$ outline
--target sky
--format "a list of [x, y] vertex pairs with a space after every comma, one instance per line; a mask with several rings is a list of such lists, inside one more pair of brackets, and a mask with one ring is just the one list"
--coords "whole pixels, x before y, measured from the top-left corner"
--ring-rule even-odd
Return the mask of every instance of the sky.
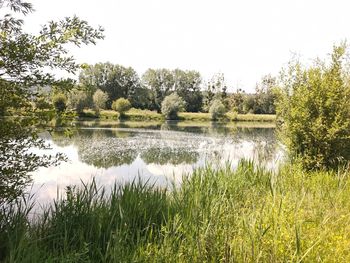
[[256, 83], [266, 74], [276, 75], [296, 54], [304, 63], [309, 64], [317, 57], [325, 58], [332, 50], [333, 45], [350, 38], [350, 1], [346, 0], [205, 0], [64, 0], [57, 1], [47, 0], [28, 0], [33, 4], [36, 11], [25, 18], [25, 28], [31, 32], [37, 32], [40, 26], [51, 20], [56, 20], [68, 16], [76, 15], [93, 26], [102, 26], [105, 30], [105, 39], [98, 42], [96, 46], [88, 46], [71, 50], [78, 62], [92, 64], [100, 62], [109, 62], [133, 67], [141, 76], [148, 68], [160, 68], [197, 70], [207, 79], [216, 73], [223, 73], [231, 91], [240, 88], [250, 92], [254, 91]]

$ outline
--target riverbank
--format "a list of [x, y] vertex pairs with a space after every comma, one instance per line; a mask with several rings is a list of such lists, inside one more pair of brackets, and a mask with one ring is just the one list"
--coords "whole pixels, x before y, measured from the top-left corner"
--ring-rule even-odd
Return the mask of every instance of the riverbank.
[[[114, 119], [118, 119], [134, 121], [161, 121], [165, 120], [163, 115], [155, 111], [135, 109], [131, 109], [124, 113], [121, 117], [118, 112], [110, 110], [101, 110], [98, 115], [94, 110], [85, 110], [79, 117], [86, 118]], [[260, 114], [238, 114], [229, 112], [221, 119], [218, 121], [225, 122], [275, 122], [276, 118], [276, 115]], [[209, 113], [180, 112], [178, 115], [178, 120], [185, 121], [212, 121]]]
[[264, 169], [255, 167], [252, 162], [242, 161], [236, 170], [224, 167], [217, 170], [211, 167], [196, 170], [191, 176], [185, 177], [181, 186], [172, 191], [136, 183], [114, 187], [110, 196], [104, 189], [100, 189], [93, 184], [82, 189], [68, 188], [66, 200], [61, 199], [45, 211], [35, 222], [28, 220], [30, 205], [21, 205], [18, 209], [2, 208], [0, 239], [1, 260], [5, 262], [155, 262], [268, 262], [350, 262], [350, 256], [350, 193], [349, 174], [345, 172], [306, 172], [297, 166], [286, 165], [274, 173]]

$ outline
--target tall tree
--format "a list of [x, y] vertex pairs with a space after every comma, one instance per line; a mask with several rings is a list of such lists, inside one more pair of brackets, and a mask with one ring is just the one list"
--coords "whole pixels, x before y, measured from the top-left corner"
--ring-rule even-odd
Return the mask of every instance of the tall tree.
[[173, 74], [170, 70], [166, 69], [149, 69], [142, 75], [142, 82], [144, 86], [151, 91], [151, 96], [152, 108], [160, 112], [161, 108], [161, 104], [165, 97], [174, 91], [174, 78]]
[[[30, 102], [37, 97], [36, 87], [54, 85], [63, 89], [70, 89], [75, 81], [68, 79], [58, 79], [49, 70], [59, 69], [73, 74], [80, 66], [68, 52], [67, 46], [72, 44], [78, 46], [85, 44], [94, 44], [97, 39], [103, 38], [102, 29], [95, 29], [89, 26], [86, 21], [81, 20], [77, 17], [67, 18], [57, 22], [52, 21], [42, 27], [38, 35], [26, 34], [22, 28], [24, 21], [15, 17], [15, 13], [26, 15], [34, 11], [31, 4], [20, 0], [2, 0], [0, 8], [5, 15], [0, 19], [0, 136], [0, 203], [14, 198], [20, 194], [29, 180], [28, 172], [33, 171], [41, 166], [47, 166], [57, 162], [61, 157], [53, 158], [49, 156], [39, 156], [28, 151], [32, 147], [46, 148], [44, 141], [39, 139], [36, 132], [33, 128], [38, 120]], [[14, 117], [25, 114], [27, 118], [18, 118]], [[10, 118], [5, 118], [4, 115], [15, 115]]]
[[93, 94], [98, 89], [102, 90], [108, 94], [109, 98], [106, 105], [110, 108], [113, 101], [119, 98], [125, 98], [130, 100], [133, 105], [139, 103], [138, 99], [137, 97], [140, 91], [141, 87], [139, 78], [137, 72], [132, 68], [113, 64], [108, 62], [106, 63], [98, 63], [94, 65], [90, 65], [82, 70], [79, 76], [79, 80], [81, 84], [85, 89]]
[[185, 71], [178, 69], [173, 70], [174, 80], [174, 89], [179, 96], [185, 101], [185, 110], [189, 112], [197, 112], [201, 110], [203, 97], [202, 98], [201, 86], [202, 80], [201, 76], [199, 72], [193, 70], [189, 71]]
[[208, 112], [212, 102], [212, 101], [217, 99], [222, 101], [227, 98], [227, 87], [223, 73], [217, 73], [212, 76], [212, 77], [208, 82], [205, 90], [203, 93], [204, 98], [203, 105], [203, 109]]

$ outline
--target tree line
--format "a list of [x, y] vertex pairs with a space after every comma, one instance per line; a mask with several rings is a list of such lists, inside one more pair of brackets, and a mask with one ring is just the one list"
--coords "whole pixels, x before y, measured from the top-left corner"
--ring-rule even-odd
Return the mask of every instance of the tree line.
[[[262, 78], [261, 82], [256, 85], [255, 93], [247, 93], [240, 89], [230, 93], [228, 91], [228, 87], [223, 74], [219, 73], [211, 77], [209, 81], [205, 81], [199, 72], [194, 70], [168, 69], [149, 69], [140, 77], [133, 68], [106, 62], [108, 63], [98, 63], [94, 65], [85, 65], [79, 76], [79, 81], [75, 88], [64, 94], [66, 98], [59, 101], [65, 100], [67, 106], [80, 112], [85, 108], [106, 109], [113, 109], [113, 102], [121, 98], [128, 100], [131, 107], [139, 109], [146, 109], [161, 112], [162, 104], [166, 97], [174, 93], [182, 100], [181, 105], [181, 110], [188, 112], [209, 112], [211, 105], [215, 102], [220, 101], [224, 106], [226, 111], [231, 111], [239, 113], [271, 114], [275, 114], [275, 109], [274, 104], [275, 96], [273, 90], [276, 84], [276, 79], [269, 75]], [[50, 95], [56, 95], [63, 90], [53, 90]]]

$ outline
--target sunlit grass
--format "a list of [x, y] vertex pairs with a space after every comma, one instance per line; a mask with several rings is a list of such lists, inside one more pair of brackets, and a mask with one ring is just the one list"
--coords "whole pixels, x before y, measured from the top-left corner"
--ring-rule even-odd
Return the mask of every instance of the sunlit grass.
[[124, 186], [115, 186], [110, 193], [94, 184], [86, 185], [80, 189], [68, 188], [65, 199], [59, 199], [34, 222], [28, 220], [28, 206], [22, 206], [19, 210], [2, 207], [0, 227], [0, 246], [5, 262], [252, 262], [350, 262], [350, 189], [348, 172], [305, 172], [296, 165], [286, 165], [276, 172], [257, 167], [250, 161], [241, 161], [237, 169], [232, 171], [229, 166], [216, 169], [209, 167], [198, 169], [189, 177], [185, 177], [181, 186], [167, 191], [135, 182]]
[[[240, 114], [229, 112], [219, 121], [224, 122], [269, 122], [273, 123], [276, 119], [276, 115], [262, 114]], [[157, 121], [164, 121], [164, 116], [156, 111], [144, 110], [132, 108], [128, 111], [124, 113], [123, 119], [134, 121], [150, 121], [148, 120]], [[211, 121], [211, 117], [209, 113], [195, 112], [179, 112], [178, 115], [178, 120], [189, 121], [207, 122]], [[82, 117], [90, 118], [113, 119], [119, 119], [119, 116], [118, 112], [111, 110], [101, 110], [98, 115], [94, 110], [89, 109], [85, 109], [81, 116]]]

